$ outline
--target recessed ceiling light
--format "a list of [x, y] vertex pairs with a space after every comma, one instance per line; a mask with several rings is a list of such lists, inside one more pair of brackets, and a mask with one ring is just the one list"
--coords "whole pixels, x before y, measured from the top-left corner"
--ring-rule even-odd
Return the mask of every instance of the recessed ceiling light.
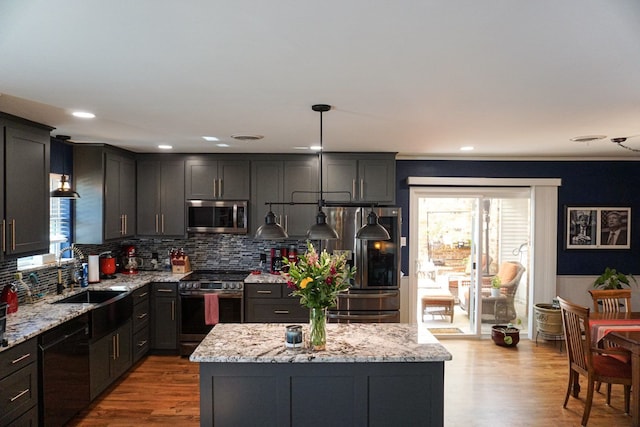
[[253, 141], [263, 139], [264, 137], [263, 135], [251, 134], [235, 134], [231, 135], [231, 138], [238, 140], [245, 141]]
[[207, 141], [212, 142], [219, 141], [219, 138], [212, 136], [203, 136], [202, 138]]
[[157, 146], [159, 147], [157, 148], [165, 150], [169, 150], [173, 148], [171, 145], [161, 145], [163, 144]]
[[604, 135], [586, 135], [584, 136], [579, 136], [571, 138], [570, 139], [571, 141], [578, 142], [588, 142], [605, 139], [607, 137]]
[[229, 147], [229, 144], [223, 143], [219, 143], [215, 145], [218, 147], [220, 147], [224, 148]]
[[315, 151], [319, 151], [323, 148], [319, 145], [313, 145], [315, 146], [310, 146], [309, 149]]
[[85, 118], [89, 119], [91, 118], [95, 118], [95, 114], [89, 112], [81, 111], [75, 111], [71, 114], [74, 116], [80, 118]]
[[472, 146], [462, 146], [464, 147], [460, 147], [460, 151], [473, 151], [474, 149], [474, 147]]
[[294, 146], [293, 149], [298, 150], [309, 150], [309, 147], [305, 146]]

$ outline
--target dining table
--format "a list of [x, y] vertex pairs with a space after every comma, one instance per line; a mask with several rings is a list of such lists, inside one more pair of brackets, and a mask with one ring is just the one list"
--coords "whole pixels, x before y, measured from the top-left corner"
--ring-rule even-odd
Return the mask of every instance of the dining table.
[[606, 337], [607, 341], [627, 350], [631, 353], [632, 375], [632, 389], [630, 406], [633, 426], [640, 427], [640, 318], [640, 312], [601, 313], [591, 312], [589, 320], [589, 326], [591, 329], [592, 340], [596, 343]]

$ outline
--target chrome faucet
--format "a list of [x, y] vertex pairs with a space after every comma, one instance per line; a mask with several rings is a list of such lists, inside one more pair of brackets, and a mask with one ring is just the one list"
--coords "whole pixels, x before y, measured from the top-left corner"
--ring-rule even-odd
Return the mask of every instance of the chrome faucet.
[[[61, 250], [58, 256], [57, 263], [57, 285], [56, 292], [58, 295], [62, 293], [65, 287], [62, 281], [62, 271], [61, 264], [62, 256], [65, 252], [70, 251], [80, 260], [84, 260], [84, 255], [80, 249], [76, 248], [74, 244]], [[71, 282], [70, 290], [73, 290], [73, 282]], [[72, 275], [73, 279], [71, 280], [75, 280], [75, 275]]]

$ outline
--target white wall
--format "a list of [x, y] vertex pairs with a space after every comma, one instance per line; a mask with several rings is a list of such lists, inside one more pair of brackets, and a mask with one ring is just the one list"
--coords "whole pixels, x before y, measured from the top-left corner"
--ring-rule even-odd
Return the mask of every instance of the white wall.
[[[592, 289], [592, 283], [599, 276], [587, 276], [565, 275], [563, 276], [557, 276], [556, 285], [556, 289], [557, 295], [574, 303], [593, 308], [592, 300], [588, 290]], [[633, 286], [632, 289], [632, 311], [640, 311], [640, 287]], [[536, 301], [536, 303], [549, 302], [551, 301]]]

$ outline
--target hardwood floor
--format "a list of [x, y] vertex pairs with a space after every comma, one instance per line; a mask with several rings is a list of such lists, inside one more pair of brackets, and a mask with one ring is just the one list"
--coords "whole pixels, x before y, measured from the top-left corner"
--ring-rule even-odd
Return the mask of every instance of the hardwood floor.
[[[445, 427], [470, 426], [510, 426], [578, 426], [583, 412], [586, 392], [584, 384], [579, 399], [570, 398], [567, 409], [562, 408], [567, 382], [568, 369], [565, 352], [560, 353], [558, 345], [540, 341], [537, 347], [534, 342], [524, 339], [514, 348], [497, 347], [490, 339], [477, 340], [441, 339], [442, 344], [453, 354], [453, 360], [445, 364]], [[198, 366], [187, 359], [171, 356], [149, 356], [135, 367], [129, 374], [109, 389], [86, 410], [71, 422], [70, 426], [131, 426], [154, 425], [199, 426]], [[595, 393], [588, 426], [631, 426], [631, 417], [623, 413], [623, 395], [621, 386], [613, 386], [611, 407], [606, 405], [604, 393]], [[411, 423], [398, 422], [398, 426], [410, 426]]]

